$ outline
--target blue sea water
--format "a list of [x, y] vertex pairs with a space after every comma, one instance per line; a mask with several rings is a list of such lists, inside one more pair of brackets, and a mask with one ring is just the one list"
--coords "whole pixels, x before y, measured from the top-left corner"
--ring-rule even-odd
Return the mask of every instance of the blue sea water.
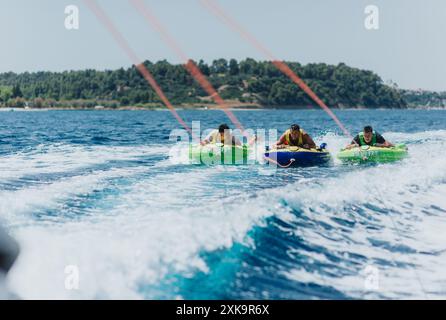
[[[202, 166], [185, 164], [171, 148], [176, 144], [168, 138], [172, 130], [181, 128], [168, 111], [80, 111], [0, 112], [0, 222], [21, 243], [21, 255], [9, 278], [9, 287], [22, 298], [91, 299], [267, 299], [446, 298], [446, 110], [344, 110], [335, 113], [353, 134], [369, 123], [392, 142], [407, 143], [410, 156], [401, 162], [370, 166], [345, 166], [336, 161], [332, 166], [272, 170], [264, 164], [241, 166]], [[322, 110], [274, 110], [234, 112], [245, 128], [286, 130], [290, 123], [298, 122], [318, 143], [326, 142], [333, 155], [349, 140]], [[229, 121], [221, 111], [178, 111], [187, 123], [199, 121], [203, 130]], [[71, 272], [70, 265], [78, 270], [79, 287], [69, 291], [65, 284]]]

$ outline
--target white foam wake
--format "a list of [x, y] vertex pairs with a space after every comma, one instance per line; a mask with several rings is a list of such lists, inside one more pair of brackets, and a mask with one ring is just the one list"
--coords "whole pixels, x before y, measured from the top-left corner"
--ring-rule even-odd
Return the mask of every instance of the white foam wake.
[[[169, 169], [120, 189], [114, 200], [114, 206], [105, 212], [99, 208], [92, 208], [96, 213], [77, 220], [60, 220], [52, 224], [36, 222], [20, 225], [17, 221], [37, 207], [56, 209], [73, 196], [109, 186], [110, 179], [137, 175], [139, 169], [117, 169], [54, 182], [48, 185], [2, 193], [3, 200], [16, 197], [17, 200], [1, 208], [2, 212], [10, 212], [8, 223], [19, 226], [13, 230], [22, 245], [22, 255], [11, 276], [11, 285], [23, 298], [53, 298], [60, 299], [83, 298], [154, 298], [159, 294], [150, 290], [169, 274], [193, 275], [197, 270], [207, 271], [207, 267], [199, 254], [230, 247], [237, 242], [249, 242], [247, 235], [253, 226], [262, 226], [266, 218], [273, 214], [295, 222], [298, 217], [288, 213], [289, 207], [297, 208], [313, 221], [315, 229], [297, 228], [294, 234], [313, 244], [322, 246], [331, 252], [341, 255], [357, 254], [367, 257], [367, 262], [359, 266], [343, 261], [341, 267], [349, 271], [351, 275], [329, 278], [298, 268], [285, 273], [289, 278], [332, 286], [354, 296], [365, 295], [363, 268], [377, 259], [415, 263], [415, 267], [388, 267], [381, 270], [381, 294], [390, 297], [401, 297], [401, 292], [411, 293], [411, 297], [421, 297], [427, 292], [439, 292], [446, 283], [444, 253], [427, 255], [422, 252], [434, 253], [443, 250], [445, 221], [441, 212], [431, 207], [446, 208], [444, 197], [446, 173], [444, 156], [437, 150], [444, 150], [446, 139], [445, 130], [413, 134], [385, 133], [394, 142], [409, 143], [410, 157], [402, 162], [372, 167], [351, 167], [351, 172], [342, 171], [338, 176], [322, 180], [315, 178], [267, 191], [255, 191], [256, 197], [219, 197], [221, 190], [215, 187], [227, 173], [238, 168], [229, 169], [200, 167], [179, 172]], [[65, 268], [68, 264], [79, 267], [79, 290], [67, 290]], [[413, 253], [405, 254], [372, 244], [370, 239], [383, 242], [391, 246], [404, 245], [412, 249]], [[331, 134], [320, 138], [336, 149], [347, 142]], [[355, 227], [349, 232], [344, 232], [335, 217], [353, 221]], [[352, 214], [353, 206], [360, 206], [365, 213]], [[324, 255], [314, 253], [314, 259], [325, 260]], [[331, 231], [321, 228], [322, 223], [333, 227]], [[167, 292], [165, 296], [174, 297], [177, 292]], [[370, 229], [369, 225], [379, 225], [377, 229]], [[282, 200], [287, 202], [288, 206], [281, 206]], [[373, 205], [375, 209], [363, 205]]]
[[57, 144], [53, 145], [40, 145], [30, 150], [26, 150], [6, 156], [1, 157], [0, 166], [0, 179], [4, 182], [8, 180], [20, 178], [24, 176], [52, 173], [62, 173], [74, 171], [75, 169], [87, 168], [95, 165], [102, 164], [112, 161], [134, 160], [138, 158], [162, 154], [166, 154], [169, 149], [167, 146], [137, 146], [133, 147], [109, 146], [92, 146], [88, 147], [62, 144]]

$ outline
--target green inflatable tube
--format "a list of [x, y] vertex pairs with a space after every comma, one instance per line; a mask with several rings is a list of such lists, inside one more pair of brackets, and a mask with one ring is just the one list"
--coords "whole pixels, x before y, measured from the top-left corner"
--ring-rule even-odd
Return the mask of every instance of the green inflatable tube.
[[344, 149], [339, 152], [337, 156], [338, 159], [345, 163], [363, 163], [367, 162], [374, 163], [383, 163], [392, 162], [400, 160], [404, 158], [408, 155], [408, 150], [405, 144], [398, 144], [393, 147], [389, 148], [376, 147], [372, 146], [366, 146], [358, 147], [350, 149]]
[[248, 159], [249, 149], [247, 145], [239, 146], [231, 146], [220, 144], [209, 144], [204, 146], [198, 145], [189, 145], [189, 158], [192, 164], [214, 165], [218, 164], [225, 165], [239, 165], [248, 164]]

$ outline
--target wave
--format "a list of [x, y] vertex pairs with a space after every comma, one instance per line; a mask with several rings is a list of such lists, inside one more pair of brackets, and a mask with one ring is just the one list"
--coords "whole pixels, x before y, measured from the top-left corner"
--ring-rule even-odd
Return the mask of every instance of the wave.
[[[33, 151], [1, 158], [17, 169], [10, 173], [1, 171], [5, 178], [16, 179], [32, 174], [73, 171], [73, 165], [90, 169], [79, 175], [56, 179], [42, 185], [21, 186], [16, 190], [5, 190], [0, 193], [1, 211], [22, 247], [22, 254], [11, 275], [11, 287], [24, 298], [62, 299], [93, 298], [185, 298], [196, 297], [184, 287], [187, 279], [194, 282], [200, 274], [211, 290], [224, 290], [216, 282], [230, 283], [237, 293], [223, 292], [208, 292], [208, 297], [247, 298], [337, 298], [341, 297], [394, 298], [445, 297], [445, 249], [444, 245], [446, 173], [443, 152], [446, 142], [446, 130], [411, 133], [384, 132], [385, 137], [395, 142], [403, 142], [409, 145], [409, 157], [398, 163], [373, 166], [336, 166], [322, 169], [310, 168], [308, 172], [280, 170], [269, 176], [263, 175], [253, 167], [213, 167], [177, 166], [168, 160], [169, 148], [163, 146], [120, 148], [99, 146], [84, 148], [62, 146], [40, 147]], [[80, 290], [66, 290], [64, 285], [66, 265], [77, 265], [80, 272]], [[316, 139], [328, 143], [331, 150], [337, 150], [349, 140], [328, 132]], [[368, 290], [365, 286], [368, 267], [377, 268], [380, 277], [378, 290]], [[67, 201], [78, 201], [79, 211], [89, 213], [75, 219], [66, 219], [62, 213], [72, 211], [73, 203], [67, 208]], [[222, 264], [236, 264], [237, 271], [220, 277], [211, 277]], [[234, 256], [222, 255], [215, 264], [210, 262], [211, 256], [230, 252], [239, 246], [244, 248]], [[137, 161], [141, 156], [156, 157], [158, 166], [148, 166]], [[52, 217], [30, 219], [30, 215], [47, 210], [54, 212]], [[131, 161], [122, 167], [113, 167], [116, 160]], [[99, 169], [94, 165], [107, 162], [109, 167]], [[279, 289], [299, 283], [288, 291]], [[326, 288], [326, 296], [319, 290], [308, 288]], [[95, 194], [111, 191], [101, 198]], [[254, 291], [249, 283], [259, 287]], [[45, 167], [38, 167], [41, 160]]]
[[[306, 284], [334, 288], [349, 296], [357, 298], [429, 298], [446, 296], [445, 284], [446, 276], [444, 272], [446, 251], [442, 230], [446, 227], [446, 192], [446, 161], [441, 151], [446, 147], [446, 130], [411, 134], [386, 133], [387, 138], [409, 144], [410, 157], [399, 163], [366, 167], [351, 167], [351, 171], [329, 179], [310, 181], [287, 187], [287, 192], [275, 189], [277, 199], [289, 212], [278, 216], [280, 220], [289, 226], [281, 232], [291, 232], [295, 239], [300, 239], [301, 248], [293, 252], [293, 261], [297, 267], [278, 271], [287, 279]], [[367, 268], [376, 268], [380, 277], [378, 290], [366, 290]]]
[[1, 157], [0, 168], [0, 178], [3, 184], [6, 180], [19, 179], [27, 176], [36, 175], [40, 175], [51, 173], [66, 173], [79, 169], [83, 169], [113, 161], [126, 161], [136, 160], [140, 158], [154, 156], [164, 153], [169, 149], [165, 146], [138, 146], [134, 147], [102, 146], [81, 146], [62, 144], [53, 144], [51, 145], [41, 145], [16, 153]]
[[[199, 270], [206, 271], [207, 267], [200, 257], [201, 251], [211, 251], [229, 247], [235, 242], [241, 242], [255, 223], [268, 210], [258, 210], [248, 213], [248, 207], [244, 211], [248, 214], [240, 215], [238, 205], [236, 210], [231, 210], [231, 204], [216, 202], [194, 207], [176, 210], [173, 201], [160, 211], [154, 204], [155, 199], [163, 201], [158, 195], [151, 196], [141, 188], [145, 185], [137, 184], [128, 194], [121, 197], [131, 202], [122, 201], [106, 215], [94, 215], [84, 219], [55, 225], [34, 225], [17, 230], [16, 236], [23, 245], [22, 257], [11, 275], [11, 286], [25, 298], [134, 298], [154, 298], [154, 292], [139, 289], [144, 286], [154, 286], [170, 273], [186, 274]], [[77, 292], [67, 291], [63, 286], [65, 275], [63, 271], [66, 265], [79, 265], [82, 290]], [[39, 278], [35, 280], [35, 272], [30, 266], [39, 255], [46, 257], [39, 268]], [[187, 177], [190, 185], [197, 175], [194, 173]], [[38, 243], [30, 239], [39, 239]]]

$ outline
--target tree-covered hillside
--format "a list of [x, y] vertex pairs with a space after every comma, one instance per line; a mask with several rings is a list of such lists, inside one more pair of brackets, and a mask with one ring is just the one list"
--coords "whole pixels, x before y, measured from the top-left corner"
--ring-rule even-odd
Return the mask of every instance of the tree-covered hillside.
[[409, 107], [414, 108], [446, 108], [446, 92], [437, 92], [421, 90], [402, 90], [402, 95]]
[[[100, 71], [93, 70], [56, 72], [41, 72], [16, 74], [11, 72], [0, 74], [0, 105], [10, 107], [92, 107], [102, 105], [107, 107], [130, 106], [161, 106], [161, 101], [133, 65], [127, 69]], [[196, 64], [219, 92], [223, 98], [243, 104], [251, 103], [265, 107], [298, 107], [314, 105], [313, 101], [298, 87], [277, 69], [271, 62], [248, 59], [242, 61], [219, 59], [209, 64], [201, 61]], [[369, 108], [383, 107], [396, 108], [403, 108], [407, 106], [398, 89], [385, 85], [379, 76], [372, 72], [349, 67], [342, 63], [335, 66], [322, 63], [302, 65], [295, 62], [287, 63], [320, 97], [329, 107], [350, 108], [362, 107]], [[171, 102], [176, 106], [208, 104], [213, 102], [207, 94], [189, 74], [182, 65], [174, 65], [164, 61], [153, 63], [146, 61], [145, 65], [153, 75]]]

